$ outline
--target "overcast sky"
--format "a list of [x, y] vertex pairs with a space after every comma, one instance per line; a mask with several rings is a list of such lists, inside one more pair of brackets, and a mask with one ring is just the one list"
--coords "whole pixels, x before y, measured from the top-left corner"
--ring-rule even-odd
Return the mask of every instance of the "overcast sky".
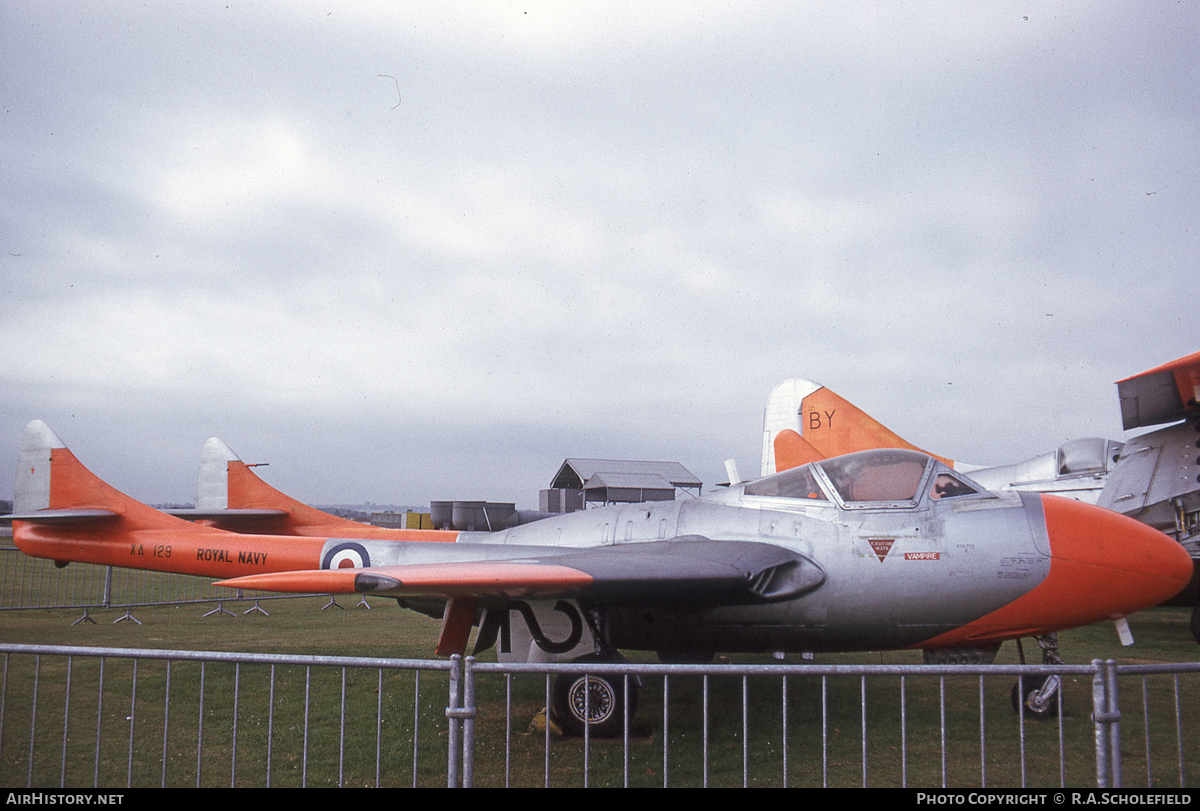
[[980, 464], [1012, 463], [1087, 434], [1122, 439], [1115, 380], [1200, 349], [1197, 310], [1200, 201], [1200, 7], [1191, 2], [626, 3], [68, 2], [5, 0], [0, 12], [0, 497], [10, 498], [19, 435], [30, 418], [44, 419], [94, 472], [142, 501], [191, 502], [202, 441], [218, 435], [274, 485], [307, 502], [427, 503], [430, 499], [487, 498], [532, 507], [565, 456], [675, 460], [715, 484], [732, 456], [745, 476], [758, 472], [763, 406], [770, 389], [790, 376], [819, 380], [929, 451]]

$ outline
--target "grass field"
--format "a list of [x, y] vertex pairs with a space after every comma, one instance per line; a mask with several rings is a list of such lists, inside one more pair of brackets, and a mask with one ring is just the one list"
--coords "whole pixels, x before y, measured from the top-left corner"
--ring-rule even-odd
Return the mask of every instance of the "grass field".
[[[376, 728], [381, 728], [380, 771], [383, 785], [413, 785], [413, 736], [420, 744], [419, 785], [444, 786], [446, 678], [441, 672], [421, 675], [419, 689], [411, 672], [276, 667], [274, 674], [274, 729], [266, 734], [273, 676], [268, 667], [174, 662], [170, 667], [170, 707], [166, 763], [167, 785], [212, 785], [265, 786], [268, 745], [272, 785], [373, 785], [376, 771]], [[948, 786], [1020, 786], [1023, 732], [1009, 704], [1013, 677], [955, 677], [905, 680], [906, 716], [902, 729], [899, 677], [808, 677], [801, 672], [787, 678], [788, 785], [863, 784], [863, 693], [867, 694], [866, 755], [868, 785], [941, 786], [944, 755]], [[132, 661], [105, 659], [102, 691], [99, 660], [74, 658], [68, 694], [66, 660], [12, 655], [5, 670], [3, 729], [0, 735], [0, 785], [125, 786], [158, 785], [162, 774], [167, 663], [139, 661], [135, 697]], [[322, 610], [324, 597], [267, 601], [268, 616], [240, 613], [251, 604], [225, 604], [238, 615], [200, 616], [212, 606], [153, 607], [133, 611], [142, 624], [111, 622], [123, 612], [94, 612], [96, 624], [71, 625], [79, 610], [0, 611], [0, 641], [42, 644], [415, 658], [430, 658], [440, 623], [376, 598], [370, 610], [354, 606], [358, 598], [340, 599], [343, 609]], [[743, 682], [740, 677], [708, 677], [708, 784], [742, 785], [744, 763], [749, 763], [749, 785], [775, 786], [783, 784], [783, 682], [775, 676], [747, 680], [748, 740], [742, 737]], [[663, 755], [663, 679], [648, 678], [641, 693], [629, 756], [631, 785], [672, 785], [703, 784], [703, 679], [673, 675], [666, 686], [670, 710], [668, 758]], [[475, 785], [524, 785], [542, 785], [547, 757], [542, 733], [526, 731], [544, 703], [544, 677], [513, 677], [512, 734], [506, 747], [505, 677], [485, 676], [479, 684]], [[1196, 699], [1200, 678], [1155, 676], [1144, 681], [1151, 722], [1151, 778], [1155, 785], [1179, 786], [1180, 740], [1186, 785], [1199, 780], [1200, 719]], [[1109, 624], [1063, 633], [1061, 653], [1070, 665], [1111, 658], [1123, 664], [1197, 661], [1200, 651], [1188, 632], [1188, 610], [1159, 608], [1130, 618], [1138, 645], [1123, 649]], [[1062, 733], [1067, 786], [1095, 784], [1090, 680], [1066, 678]], [[1121, 681], [1125, 785], [1147, 785], [1142, 678]], [[1029, 785], [1058, 786], [1060, 725], [1056, 718], [1024, 725], [1025, 779]], [[590, 785], [622, 785], [625, 752], [619, 741], [593, 741], [588, 752]], [[583, 741], [553, 739], [549, 756], [551, 785], [582, 785]], [[919, 652], [818, 656], [816, 663], [921, 663]], [[1017, 663], [1012, 643], [1003, 647], [998, 662]], [[770, 662], [768, 657], [734, 656], [733, 663]], [[983, 701], [985, 756], [981, 759], [980, 710]], [[304, 739], [306, 676], [308, 680], [308, 741]], [[652, 654], [633, 654], [633, 661], [655, 662]], [[30, 714], [36, 679], [36, 717]], [[942, 739], [943, 694], [947, 722]], [[69, 698], [69, 723], [62, 717]]]

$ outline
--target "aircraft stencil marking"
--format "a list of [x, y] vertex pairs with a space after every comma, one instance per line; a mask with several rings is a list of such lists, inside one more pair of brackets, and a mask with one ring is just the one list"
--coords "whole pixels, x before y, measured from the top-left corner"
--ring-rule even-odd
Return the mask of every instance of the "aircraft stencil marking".
[[534, 609], [526, 601], [512, 600], [500, 609], [486, 611], [476, 639], [475, 651], [479, 653], [495, 645], [499, 653], [508, 654], [512, 652], [511, 639], [510, 612], [515, 611], [521, 615], [536, 645], [548, 654], [559, 654], [568, 652], [577, 646], [582, 638], [583, 621], [576, 607], [570, 601], [558, 600], [554, 606], [554, 610], [566, 616], [571, 625], [571, 630], [563, 641], [555, 642], [548, 637], [538, 623]]
[[[520, 613], [537, 645], [544, 651], [551, 654], [564, 653], [574, 648], [579, 642], [582, 636], [582, 619], [577, 609], [569, 601], [560, 600], [555, 603], [555, 610], [567, 616], [571, 623], [571, 631], [567, 638], [560, 642], [554, 642], [547, 637], [541, 629], [532, 608], [525, 601], [514, 601], [509, 604], [509, 608]], [[508, 611], [502, 612], [506, 621], [508, 617]]]
[[1029, 579], [1031, 575], [1031, 567], [1035, 565], [1036, 561], [1028, 558], [1020, 557], [1009, 557], [1001, 560], [997, 575], [998, 579], [1022, 580]]
[[[809, 428], [812, 430], [818, 430], [822, 428], [821, 412], [813, 411], [809, 415]], [[836, 410], [824, 412], [826, 420], [824, 427], [832, 428], [832, 418], [836, 412]]]
[[197, 561], [232, 563], [227, 549], [215, 549], [197, 548]]
[[896, 539], [869, 539], [868, 542], [872, 548], [879, 560], [883, 563]]
[[909, 552], [904, 555], [904, 560], [940, 560], [940, 553], [936, 552]]

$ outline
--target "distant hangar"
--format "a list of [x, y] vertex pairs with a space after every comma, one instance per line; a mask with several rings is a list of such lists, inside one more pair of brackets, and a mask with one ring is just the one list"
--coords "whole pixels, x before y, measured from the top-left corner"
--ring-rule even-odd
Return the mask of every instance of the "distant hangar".
[[413, 528], [430, 526], [441, 529], [496, 531], [543, 518], [551, 514], [578, 511], [594, 505], [674, 500], [679, 489], [697, 497], [701, 496], [702, 482], [682, 465], [674, 462], [568, 458], [562, 464], [548, 489], [541, 490], [538, 512], [517, 510], [514, 503], [457, 500], [431, 502], [429, 514], [377, 514], [372, 516], [372, 524]]
[[589, 504], [630, 503], [674, 500], [677, 488], [700, 497], [702, 482], [678, 462], [568, 458], [563, 463], [548, 489], [540, 491], [539, 509], [546, 512], [569, 512], [584, 508]]

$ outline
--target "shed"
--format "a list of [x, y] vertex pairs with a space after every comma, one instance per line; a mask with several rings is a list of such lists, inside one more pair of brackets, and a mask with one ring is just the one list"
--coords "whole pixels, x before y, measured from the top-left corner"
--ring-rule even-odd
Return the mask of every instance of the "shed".
[[703, 484], [697, 477], [677, 462], [567, 458], [551, 482], [550, 489], [582, 492], [584, 502], [599, 503], [658, 501], [674, 499], [676, 488], [693, 492], [698, 498]]

